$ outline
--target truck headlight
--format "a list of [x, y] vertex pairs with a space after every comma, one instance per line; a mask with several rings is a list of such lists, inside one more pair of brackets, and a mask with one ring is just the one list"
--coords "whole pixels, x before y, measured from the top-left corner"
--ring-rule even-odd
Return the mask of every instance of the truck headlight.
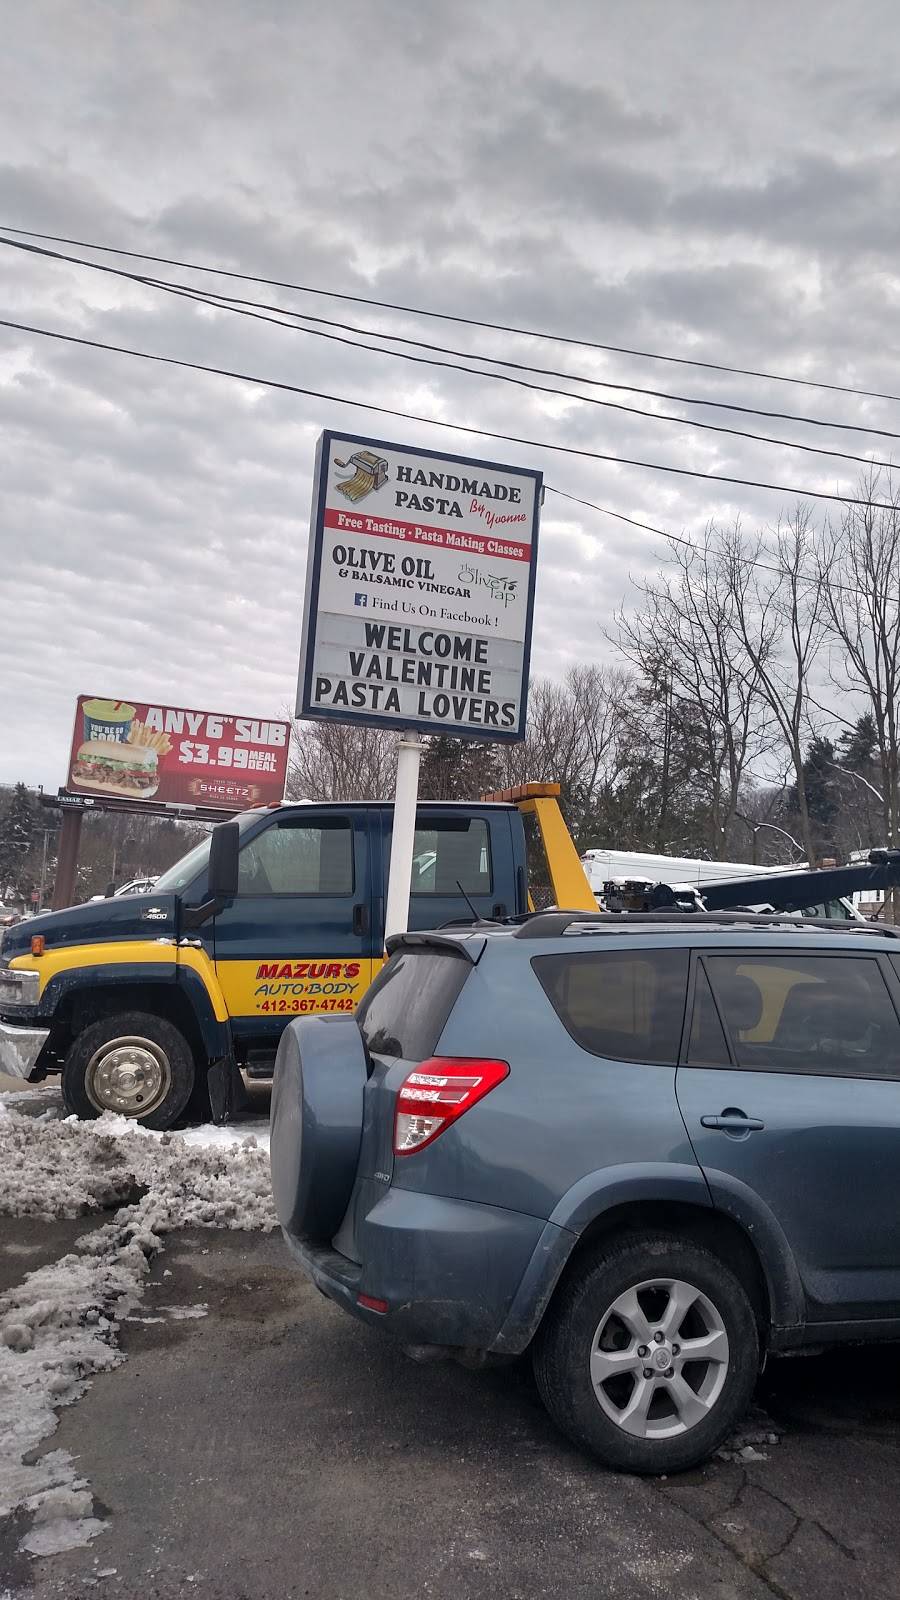
[[0, 969], [0, 1013], [4, 1012], [36, 1007], [39, 1001], [40, 981], [40, 974], [33, 970], [17, 970], [6, 967]]

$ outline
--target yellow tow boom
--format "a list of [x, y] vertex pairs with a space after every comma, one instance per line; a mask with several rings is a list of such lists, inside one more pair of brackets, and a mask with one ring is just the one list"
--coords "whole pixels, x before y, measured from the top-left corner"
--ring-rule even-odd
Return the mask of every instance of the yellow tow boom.
[[549, 871], [555, 904], [565, 910], [597, 910], [597, 902], [562, 815], [559, 804], [560, 785], [555, 783], [527, 783], [506, 790], [489, 793], [481, 798], [487, 802], [513, 803], [525, 815], [534, 815], [539, 829]]

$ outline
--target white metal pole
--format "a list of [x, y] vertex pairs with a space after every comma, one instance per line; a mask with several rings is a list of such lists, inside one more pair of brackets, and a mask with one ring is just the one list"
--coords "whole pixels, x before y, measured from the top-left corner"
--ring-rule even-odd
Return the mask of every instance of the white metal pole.
[[399, 742], [390, 865], [385, 914], [385, 937], [407, 931], [420, 763], [423, 745], [416, 733], [405, 733]]

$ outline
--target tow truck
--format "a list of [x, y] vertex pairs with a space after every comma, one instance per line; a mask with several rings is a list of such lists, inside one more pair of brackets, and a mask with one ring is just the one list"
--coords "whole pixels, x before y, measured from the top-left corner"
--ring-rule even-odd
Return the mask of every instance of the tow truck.
[[[158, 879], [150, 892], [110, 898], [42, 915], [5, 932], [0, 949], [0, 1070], [33, 1082], [59, 1072], [66, 1109], [85, 1119], [114, 1111], [156, 1130], [167, 1128], [186, 1112], [226, 1120], [242, 1101], [244, 1077], [270, 1077], [281, 1032], [294, 1016], [353, 1011], [384, 960], [384, 914], [394, 812], [389, 802], [302, 803], [249, 810], [211, 830], [210, 836]], [[525, 819], [531, 817], [543, 846], [551, 896], [565, 908], [596, 911], [595, 900], [559, 809], [559, 785], [530, 783], [471, 803], [423, 803], [418, 806], [409, 917], [412, 930], [473, 918], [499, 919], [526, 913], [529, 907]]]
[[[352, 1012], [383, 963], [385, 899], [392, 838], [392, 805], [377, 802], [284, 804], [246, 811], [236, 820], [220, 824], [145, 893], [114, 897], [44, 914], [5, 930], [0, 945], [0, 1070], [33, 1082], [58, 1072], [67, 1111], [87, 1119], [114, 1111], [154, 1129], [165, 1129], [186, 1113], [226, 1120], [245, 1100], [244, 1077], [270, 1077], [282, 1030], [297, 1015]], [[565, 910], [597, 912], [597, 900], [560, 811], [558, 784], [529, 783], [469, 802], [419, 804], [413, 855], [409, 923], [413, 932], [454, 922], [522, 917], [535, 907], [529, 887], [526, 821], [542, 853], [546, 898]], [[753, 876], [752, 898], [775, 910], [800, 910], [859, 889], [889, 888], [900, 882], [900, 851], [875, 851], [861, 867]], [[701, 887], [708, 910], [748, 904], [748, 879], [743, 877]], [[669, 885], [644, 885], [647, 904], [681, 904]]]

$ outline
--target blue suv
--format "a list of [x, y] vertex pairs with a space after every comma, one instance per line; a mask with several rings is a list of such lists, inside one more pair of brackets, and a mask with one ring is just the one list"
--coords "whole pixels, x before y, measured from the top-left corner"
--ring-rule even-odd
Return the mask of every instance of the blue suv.
[[674, 1472], [696, 1464], [719, 1445], [745, 1410], [766, 1355], [812, 1345], [900, 1336], [900, 946], [891, 929], [727, 914], [597, 915], [550, 911], [514, 923], [400, 936], [355, 1017], [313, 1017], [291, 1024], [281, 1040], [273, 1088], [271, 1158], [276, 1206], [289, 1247], [319, 1289], [355, 1316], [392, 1332], [417, 1355], [448, 1353], [475, 1363], [531, 1350], [540, 1394], [561, 1429], [610, 1467], [639, 1473]]

